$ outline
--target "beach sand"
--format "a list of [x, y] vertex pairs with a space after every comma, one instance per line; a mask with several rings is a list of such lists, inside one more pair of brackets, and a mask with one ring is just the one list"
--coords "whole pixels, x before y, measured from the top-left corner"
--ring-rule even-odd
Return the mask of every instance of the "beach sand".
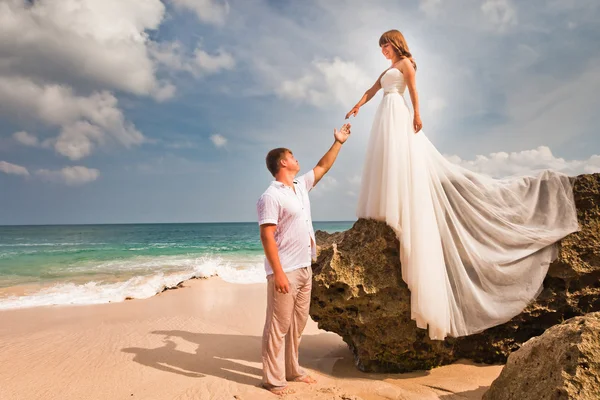
[[[0, 400], [59, 399], [161, 399], [233, 399], [246, 400], [279, 398], [260, 388], [261, 372], [260, 349], [266, 302], [265, 284], [240, 285], [227, 283], [217, 278], [186, 281], [183, 288], [166, 291], [149, 299], [88, 306], [62, 306], [0, 311]], [[290, 383], [296, 393], [283, 398], [288, 399], [396, 399], [409, 400], [444, 399], [479, 399], [501, 370], [502, 366], [477, 365], [466, 361], [428, 371], [405, 374], [363, 374], [354, 367], [352, 354], [339, 336], [318, 329], [310, 319], [300, 346], [300, 362], [318, 380], [318, 384]]]

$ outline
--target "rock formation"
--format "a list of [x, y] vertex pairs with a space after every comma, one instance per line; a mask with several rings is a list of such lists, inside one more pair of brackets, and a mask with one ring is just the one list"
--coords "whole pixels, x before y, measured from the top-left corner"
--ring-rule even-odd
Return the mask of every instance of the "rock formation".
[[600, 310], [600, 174], [578, 176], [575, 181], [574, 190], [581, 230], [561, 240], [558, 259], [551, 265], [541, 295], [522, 313], [506, 323], [472, 336], [435, 341], [429, 340], [426, 330], [418, 329], [410, 317], [410, 295], [406, 284], [402, 281], [399, 257], [399, 244], [394, 233], [385, 223], [361, 219], [348, 231], [331, 235], [318, 231], [319, 257], [313, 268], [314, 273], [311, 315], [321, 328], [339, 334], [354, 352], [357, 367], [363, 371], [384, 372], [402, 372], [425, 369], [449, 363], [461, 358], [488, 363], [505, 362], [508, 356], [530, 338], [540, 335], [547, 329], [572, 317]]
[[575, 400], [600, 399], [600, 312], [573, 318], [548, 329], [540, 336], [529, 339], [520, 349], [509, 356], [500, 376], [494, 381], [490, 388], [483, 396], [483, 400], [508, 400], [571, 399]]

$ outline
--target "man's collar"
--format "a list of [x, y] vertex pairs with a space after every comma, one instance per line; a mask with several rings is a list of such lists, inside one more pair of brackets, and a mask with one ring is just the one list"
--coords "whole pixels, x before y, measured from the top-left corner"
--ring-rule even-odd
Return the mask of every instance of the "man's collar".
[[[274, 181], [271, 182], [271, 186], [272, 185], [279, 188], [284, 188], [288, 186], [279, 181], [274, 180]], [[299, 183], [297, 179], [294, 179], [293, 182], [293, 184], [297, 185]]]

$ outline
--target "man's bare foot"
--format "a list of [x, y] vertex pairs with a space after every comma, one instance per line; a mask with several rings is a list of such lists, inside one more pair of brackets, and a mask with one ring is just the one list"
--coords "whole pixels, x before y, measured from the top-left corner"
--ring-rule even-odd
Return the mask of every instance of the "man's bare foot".
[[295, 393], [295, 390], [286, 386], [282, 388], [280, 387], [270, 387], [266, 385], [262, 385], [265, 389], [278, 396], [282, 396]]
[[294, 379], [293, 381], [296, 382], [301, 382], [309, 384], [313, 384], [317, 383], [317, 381], [309, 375], [306, 375], [306, 376]]

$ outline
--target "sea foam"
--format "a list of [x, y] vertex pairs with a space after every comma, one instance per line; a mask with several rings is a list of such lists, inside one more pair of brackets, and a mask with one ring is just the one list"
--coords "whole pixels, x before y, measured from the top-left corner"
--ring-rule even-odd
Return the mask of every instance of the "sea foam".
[[[99, 280], [93, 280], [83, 283], [76, 283], [68, 282], [55, 284], [44, 288], [35, 292], [20, 296], [0, 297], [0, 309], [8, 309], [25, 308], [41, 306], [78, 304], [82, 305], [120, 302], [129, 298], [142, 299], [151, 297], [167, 289], [176, 287], [180, 282], [195, 278], [205, 278], [217, 276], [228, 282], [240, 284], [262, 283], [266, 281], [263, 264], [256, 259], [249, 261], [229, 260], [213, 257], [189, 258], [163, 256], [152, 259], [143, 258], [118, 261], [114, 260], [108, 263], [101, 263], [95, 266], [88, 266], [89, 269], [123, 271], [140, 274], [128, 277], [127, 281], [107, 282]], [[168, 272], [161, 271], [160, 265], [168, 266]]]

